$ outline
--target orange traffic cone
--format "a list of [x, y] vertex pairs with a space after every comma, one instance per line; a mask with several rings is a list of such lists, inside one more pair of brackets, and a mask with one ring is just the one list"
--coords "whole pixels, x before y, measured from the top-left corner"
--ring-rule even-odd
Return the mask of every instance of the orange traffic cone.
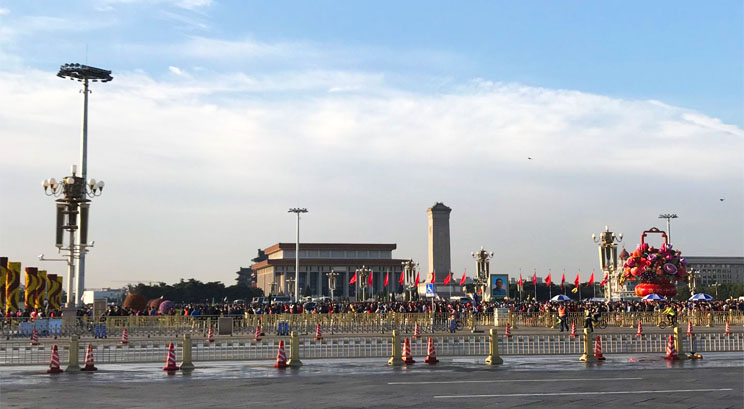
[[128, 345], [128, 331], [125, 327], [122, 331], [122, 335], [120, 343], [122, 345]]
[[257, 342], [260, 341], [261, 341], [261, 335], [262, 329], [260, 324], [259, 323], [256, 327], [255, 336], [253, 340]]
[[644, 335], [642, 326], [641, 321], [638, 321], [638, 327], [637, 332], [635, 336], [639, 338], [643, 337]]
[[504, 336], [506, 338], [510, 338], [512, 337], [511, 332], [511, 328], [508, 322], [507, 321]]
[[214, 333], [213, 326], [210, 325], [206, 341], [209, 343], [213, 343], [214, 341]]
[[424, 362], [432, 365], [438, 363], [439, 361], [436, 356], [436, 352], [434, 348], [434, 343], [432, 337], [428, 337], [428, 347], [427, 356]]
[[577, 337], [576, 330], [576, 323], [574, 322], [572, 322], [570, 335], [570, 338], [575, 338]]
[[31, 338], [30, 345], [33, 346], [39, 345], [38, 338], [38, 333], [36, 328], [34, 328], [32, 334]]
[[727, 337], [731, 335], [731, 333], [730, 324], [728, 320], [726, 322], [724, 335]]
[[416, 339], [420, 338], [420, 331], [419, 324], [417, 323], [415, 323], [414, 329], [414, 333], [413, 338]]
[[97, 369], [94, 365], [94, 360], [93, 349], [91, 344], [88, 344], [86, 353], [86, 357], [85, 366], [80, 370], [83, 371], [97, 371]]
[[668, 341], [666, 349], [666, 353], [667, 353], [664, 359], [671, 360], [677, 360], [679, 359], [674, 343], [674, 336], [670, 334]]
[[601, 337], [597, 336], [595, 343], [594, 350], [594, 355], [598, 360], [602, 361], [606, 359], [603, 355], [602, 352]]
[[320, 340], [322, 340], [322, 332], [320, 323], [317, 323], [316, 326], [316, 334], [314, 339], [317, 341]]
[[179, 368], [176, 364], [176, 356], [175, 352], [174, 345], [173, 343], [170, 343], [168, 349], [168, 353], [166, 362], [166, 366], [162, 368], [165, 371], [174, 371], [179, 370]]
[[409, 338], [405, 338], [403, 351], [402, 356], [403, 362], [406, 364], [412, 364], [416, 362], [412, 358], [410, 342]]
[[690, 319], [688, 322], [687, 330], [686, 334], [688, 337], [692, 335], [693, 331], [692, 321]]
[[46, 372], [48, 374], [57, 374], [63, 372], [60, 367], [60, 362], [59, 357], [58, 348], [55, 343], [52, 347], [52, 351], [50, 363], [49, 368]]
[[278, 368], [286, 368], [287, 366], [287, 361], [285, 353], [284, 342], [283, 340], [280, 340], [279, 343], [278, 351], [276, 361], [273, 367]]

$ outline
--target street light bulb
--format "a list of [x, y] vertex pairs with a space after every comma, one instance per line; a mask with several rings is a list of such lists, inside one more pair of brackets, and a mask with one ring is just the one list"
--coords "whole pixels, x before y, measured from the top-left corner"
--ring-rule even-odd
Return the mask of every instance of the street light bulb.
[[623, 239], [623, 235], [621, 232], [618, 237], [620, 238], [621, 241]]
[[44, 180], [42, 183], [42, 187], [46, 190], [47, 189], [49, 185], [49, 181], [48, 180]]
[[105, 185], [104, 181], [98, 181], [97, 184], [97, 189], [101, 191], [102, 191], [102, 190]]
[[68, 177], [63, 179], [65, 184], [72, 185], [76, 182], [75, 181], [74, 178], [70, 177]]
[[94, 178], [90, 178], [92, 179], [89, 179], [88, 184], [91, 189], [94, 189], [96, 186], [96, 180]]
[[596, 234], [592, 234], [592, 239], [595, 240], [596, 240]]
[[48, 181], [50, 186], [54, 189], [56, 187], [57, 183], [57, 182], [55, 178], [50, 178]]

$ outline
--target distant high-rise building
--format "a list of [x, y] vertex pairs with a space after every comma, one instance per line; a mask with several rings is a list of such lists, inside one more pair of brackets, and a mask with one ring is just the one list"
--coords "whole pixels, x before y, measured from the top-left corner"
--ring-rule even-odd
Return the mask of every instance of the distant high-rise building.
[[428, 264], [427, 281], [430, 281], [432, 272], [436, 272], [439, 283], [451, 270], [450, 237], [449, 218], [452, 209], [440, 202], [427, 209], [428, 223]]

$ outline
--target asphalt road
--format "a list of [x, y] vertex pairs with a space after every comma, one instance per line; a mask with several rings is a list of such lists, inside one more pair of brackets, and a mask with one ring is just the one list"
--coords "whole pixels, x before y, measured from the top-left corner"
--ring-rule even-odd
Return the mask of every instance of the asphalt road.
[[24, 367], [4, 368], [0, 375], [0, 405], [4, 408], [82, 408], [95, 407], [118, 408], [229, 408], [233, 407], [276, 408], [452, 408], [515, 407], [568, 408], [600, 405], [604, 408], [646, 407], [651, 408], [744, 408], [744, 353], [707, 355], [702, 361], [668, 362], [657, 356], [613, 357], [601, 364], [579, 364], [575, 358], [535, 357], [509, 357], [503, 367], [487, 367], [478, 360], [468, 358], [444, 360], [437, 366], [429, 366], [420, 361], [409, 368], [389, 368], [378, 360], [330, 361], [305, 361], [305, 366], [297, 370], [271, 368], [269, 362], [247, 363], [242, 362], [204, 363], [190, 375], [178, 374], [169, 377], [155, 365], [109, 365], [94, 374], [41, 375], [41, 369]]

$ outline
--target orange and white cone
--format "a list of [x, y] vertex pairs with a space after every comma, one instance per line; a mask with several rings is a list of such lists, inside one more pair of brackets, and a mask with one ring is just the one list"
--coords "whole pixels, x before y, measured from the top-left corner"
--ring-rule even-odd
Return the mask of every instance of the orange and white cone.
[[434, 347], [434, 343], [432, 337], [429, 337], [428, 340], [427, 356], [424, 362], [432, 365], [438, 363], [439, 361], [436, 356], [436, 352]]
[[39, 345], [38, 338], [38, 333], [36, 328], [34, 328], [32, 334], [30, 342], [30, 345], [33, 346]]
[[576, 328], [576, 323], [574, 322], [572, 322], [570, 335], [570, 338], [575, 338], [577, 337]]
[[206, 341], [209, 343], [213, 343], [214, 341], [214, 331], [213, 326], [210, 325]]
[[317, 340], [315, 341], [322, 340], [323, 336], [322, 335], [322, 331], [320, 323], [317, 323], [316, 326], [316, 331], [315, 338], [313, 339]]
[[731, 335], [730, 321], [729, 323], [728, 319], [726, 322], [724, 335], [728, 337], [729, 336]]
[[607, 359], [603, 356], [602, 352], [601, 337], [597, 335], [594, 348], [594, 357], [601, 361]]
[[679, 359], [674, 343], [674, 336], [670, 334], [668, 341], [666, 349], [666, 353], [667, 353], [664, 359], [671, 360], [677, 360]]
[[510, 338], [512, 337], [511, 332], [511, 328], [508, 322], [507, 321], [504, 336], [506, 338]]
[[642, 326], [641, 321], [638, 321], [638, 327], [637, 332], [635, 336], [639, 338], [643, 337], [644, 335]]
[[162, 368], [165, 371], [174, 371], [179, 370], [179, 368], [176, 364], [176, 356], [175, 352], [174, 345], [173, 343], [170, 343], [168, 349], [168, 353], [166, 362], [166, 366]]
[[415, 362], [412, 357], [410, 342], [409, 338], [405, 338], [404, 342], [404, 346], [402, 355], [402, 359], [405, 364], [411, 364], [415, 363]]
[[51, 358], [49, 368], [46, 372], [48, 374], [57, 374], [63, 372], [60, 367], [60, 363], [58, 349], [57, 344], [53, 344], [52, 349]]
[[278, 368], [286, 368], [287, 366], [287, 361], [285, 353], [284, 342], [283, 340], [280, 340], [277, 355], [276, 361], [273, 367]]
[[253, 340], [257, 342], [257, 341], [261, 341], [261, 335], [262, 329], [260, 324], [259, 323], [256, 327], [255, 336]]
[[416, 339], [420, 338], [420, 328], [418, 323], [415, 323], [414, 329], [414, 333], [413, 338]]
[[83, 371], [97, 371], [97, 369], [94, 365], [94, 358], [93, 349], [91, 344], [88, 344], [86, 353], [86, 357], [85, 366], [80, 370]]
[[692, 335], [693, 331], [692, 321], [690, 319], [688, 322], [687, 330], [686, 334], [688, 337]]
[[122, 331], [122, 335], [120, 343], [122, 345], [128, 345], [128, 331], [125, 327]]

